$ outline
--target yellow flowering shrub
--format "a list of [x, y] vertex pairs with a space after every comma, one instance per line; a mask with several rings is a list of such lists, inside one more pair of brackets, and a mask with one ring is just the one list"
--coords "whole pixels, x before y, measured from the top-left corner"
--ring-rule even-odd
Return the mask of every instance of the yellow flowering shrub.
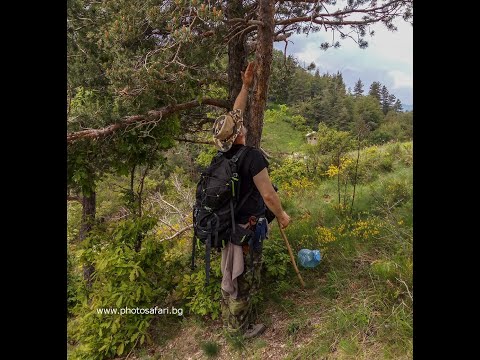
[[289, 182], [283, 184], [282, 190], [286, 192], [288, 196], [289, 196], [296, 192], [308, 189], [314, 186], [314, 183], [311, 181], [306, 177], [302, 177], [300, 178], [294, 179]]
[[374, 145], [365, 149], [365, 154], [375, 154], [378, 150], [378, 146]]
[[317, 238], [320, 244], [326, 244], [332, 242], [336, 240], [336, 236], [332, 230], [326, 227], [321, 226], [316, 229]]
[[330, 176], [328, 177], [333, 177], [339, 174], [339, 168], [337, 166], [333, 165], [329, 165], [329, 167], [327, 171], [326, 170], [326, 175]]
[[305, 164], [302, 162], [297, 160], [286, 158], [281, 165], [273, 168], [270, 174], [273, 183], [278, 185], [279, 189], [288, 196], [299, 191], [309, 189], [315, 185], [307, 176]]
[[379, 225], [376, 220], [372, 219], [369, 219], [365, 220], [359, 220], [354, 223], [353, 226], [352, 230], [352, 234], [355, 238], [360, 239], [366, 240], [378, 234], [379, 234]]
[[333, 177], [339, 174], [339, 172], [341, 176], [353, 163], [354, 162], [352, 158], [346, 157], [342, 157], [340, 160], [340, 165], [338, 166], [331, 164], [328, 169], [325, 173], [328, 177]]

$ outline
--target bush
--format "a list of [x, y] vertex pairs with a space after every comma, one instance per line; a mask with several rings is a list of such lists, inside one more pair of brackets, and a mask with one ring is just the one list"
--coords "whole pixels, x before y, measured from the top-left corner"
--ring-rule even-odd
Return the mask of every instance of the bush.
[[207, 315], [216, 320], [220, 316], [221, 282], [222, 277], [220, 268], [221, 256], [212, 256], [210, 265], [211, 269], [210, 277], [208, 286], [205, 285], [206, 281], [206, 276], [204, 263], [201, 261], [196, 262], [196, 269], [193, 273], [184, 275], [178, 286], [179, 296], [185, 298], [187, 301], [186, 306], [191, 313], [203, 316]]
[[74, 307], [79, 303], [79, 298], [77, 294], [79, 292], [82, 285], [82, 278], [79, 272], [75, 271], [77, 267], [76, 257], [72, 253], [70, 247], [68, 247], [67, 250], [67, 312], [68, 316], [72, 316]]
[[82, 214], [82, 207], [80, 203], [76, 201], [68, 201], [67, 204], [67, 242], [72, 243], [78, 237], [81, 222]]
[[[164, 276], [160, 277], [157, 275], [163, 273], [163, 246], [154, 240], [150, 230], [155, 226], [156, 220], [146, 217], [145, 218], [124, 220], [112, 229], [98, 227], [92, 230], [91, 235], [84, 241], [84, 248], [78, 251], [79, 259], [96, 265], [89, 299], [84, 295], [73, 311], [76, 318], [69, 323], [69, 337], [78, 344], [72, 353], [72, 359], [101, 359], [123, 354], [127, 349], [138, 341], [141, 345], [148, 337], [147, 330], [154, 315], [149, 314], [137, 315], [101, 314], [101, 309], [116, 308], [118, 312], [123, 308], [151, 308], [155, 304], [163, 304], [166, 296], [166, 283], [170, 277]], [[136, 252], [133, 247], [138, 235], [143, 237], [142, 251]]]
[[215, 147], [211, 146], [207, 146], [209, 147], [204, 148], [195, 159], [195, 163], [199, 165], [204, 168], [208, 167], [210, 164], [213, 158], [217, 153], [218, 152]]
[[347, 131], [339, 131], [329, 127], [320, 122], [317, 133], [318, 143], [308, 147], [308, 157], [307, 161], [309, 170], [310, 168], [316, 176], [325, 177], [329, 166], [332, 165], [339, 166], [338, 161], [339, 158], [344, 157], [347, 152], [352, 149], [353, 144], [351, 136]]
[[284, 278], [287, 274], [290, 258], [287, 250], [281, 238], [277, 237], [273, 238], [271, 235], [263, 244], [263, 254], [264, 268], [267, 276], [274, 280], [280, 280]]
[[392, 205], [397, 204], [401, 202], [404, 203], [408, 201], [411, 197], [412, 189], [411, 183], [409, 183], [405, 180], [397, 179], [393, 179], [385, 184], [383, 189], [384, 191], [384, 200], [385, 204]]
[[302, 162], [291, 158], [287, 158], [280, 164], [272, 167], [270, 174], [270, 177], [273, 183], [277, 185], [281, 191], [284, 191], [287, 195], [291, 195], [293, 192], [302, 191], [312, 187], [314, 184], [308, 177], [305, 164]]

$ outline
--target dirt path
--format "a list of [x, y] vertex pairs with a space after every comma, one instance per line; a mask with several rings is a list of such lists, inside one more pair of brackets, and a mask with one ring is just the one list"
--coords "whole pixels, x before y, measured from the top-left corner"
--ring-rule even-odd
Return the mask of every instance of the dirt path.
[[[318, 289], [312, 288], [303, 291], [299, 288], [293, 290], [278, 303], [270, 301], [264, 312], [258, 318], [268, 326], [265, 332], [259, 337], [244, 342], [244, 349], [237, 349], [226, 341], [221, 332], [222, 325], [220, 321], [210, 321], [205, 324], [198, 322], [186, 320], [178, 333], [164, 345], [155, 349], [152, 359], [209, 359], [204, 353], [201, 347], [202, 341], [210, 341], [219, 344], [219, 350], [217, 359], [225, 360], [238, 359], [283, 359], [293, 350], [309, 343], [320, 323], [323, 315], [321, 311], [317, 311], [321, 306], [318, 294]], [[299, 308], [301, 312], [306, 309], [302, 316], [298, 316]], [[293, 306], [298, 308], [293, 310]]]

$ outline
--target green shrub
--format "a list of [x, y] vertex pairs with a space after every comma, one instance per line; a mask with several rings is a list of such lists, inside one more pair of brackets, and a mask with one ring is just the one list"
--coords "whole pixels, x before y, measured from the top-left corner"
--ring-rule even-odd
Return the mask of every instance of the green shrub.
[[394, 180], [386, 184], [385, 191], [386, 191], [385, 195], [385, 199], [386, 203], [392, 205], [401, 202], [405, 203], [411, 198], [412, 184], [404, 180]]
[[285, 246], [283, 240], [279, 237], [273, 238], [271, 235], [263, 244], [263, 256], [264, 266], [267, 276], [271, 278], [276, 280], [280, 280], [286, 276], [290, 260], [289, 256], [288, 251]]
[[294, 193], [302, 192], [313, 187], [314, 183], [309, 178], [305, 164], [301, 161], [290, 158], [285, 158], [284, 161], [277, 165], [272, 166], [270, 173], [270, 176], [273, 183], [278, 186], [280, 191], [289, 195]]
[[69, 201], [67, 204], [67, 242], [69, 243], [74, 242], [78, 235], [80, 227], [82, 215], [82, 206], [79, 202], [75, 201]]
[[67, 312], [69, 316], [73, 315], [73, 310], [75, 306], [79, 303], [79, 298], [77, 294], [80, 290], [82, 286], [82, 278], [79, 272], [75, 271], [77, 266], [76, 257], [72, 255], [71, 250], [67, 247]]
[[217, 153], [218, 152], [215, 147], [211, 146], [208, 146], [201, 151], [195, 160], [195, 163], [205, 168], [209, 166], [213, 158]]
[[389, 172], [393, 170], [393, 161], [392, 157], [388, 156], [386, 156], [382, 158], [379, 163], [379, 169], [384, 172]]
[[[147, 314], [119, 314], [122, 308], [153, 308], [157, 303], [162, 305], [166, 295], [165, 287], [169, 277], [159, 277], [163, 272], [163, 245], [155, 241], [150, 231], [156, 225], [156, 220], [147, 217], [139, 219], [131, 219], [120, 222], [113, 229], [96, 227], [85, 242], [84, 248], [78, 251], [79, 258], [95, 265], [92, 287], [88, 298], [84, 296], [74, 309], [75, 318], [69, 325], [69, 336], [78, 344], [72, 352], [72, 359], [101, 359], [123, 354], [130, 347], [138, 341], [141, 346], [148, 337], [147, 329], [155, 315]], [[134, 249], [134, 243], [139, 235], [143, 236], [142, 250], [137, 253]], [[117, 314], [101, 313], [102, 309], [117, 309]]]
[[210, 277], [208, 286], [205, 285], [206, 281], [205, 267], [203, 261], [196, 261], [196, 270], [190, 274], [184, 274], [178, 286], [180, 296], [187, 300], [186, 304], [185, 304], [190, 313], [191, 313], [203, 316], [208, 315], [213, 319], [217, 319], [220, 314], [221, 284], [221, 278], [222, 278], [220, 266], [221, 260], [221, 256], [212, 256], [210, 265], [211, 269]]
[[312, 167], [317, 167], [321, 171], [326, 171], [326, 169], [320, 169], [320, 161], [323, 160], [324, 165], [328, 165], [333, 164], [338, 166], [338, 159], [344, 156], [347, 152], [351, 150], [354, 144], [352, 140], [351, 134], [345, 131], [341, 131], [331, 128], [321, 122], [318, 127], [317, 136], [318, 141], [317, 144], [308, 147], [308, 157]]

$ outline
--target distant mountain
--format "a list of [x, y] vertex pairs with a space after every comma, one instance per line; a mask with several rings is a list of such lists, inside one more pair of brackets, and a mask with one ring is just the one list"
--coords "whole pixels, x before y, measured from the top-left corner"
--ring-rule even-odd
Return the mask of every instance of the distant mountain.
[[403, 110], [404, 112], [408, 111], [412, 111], [413, 109], [413, 104], [409, 105], [411, 104], [402, 104]]

